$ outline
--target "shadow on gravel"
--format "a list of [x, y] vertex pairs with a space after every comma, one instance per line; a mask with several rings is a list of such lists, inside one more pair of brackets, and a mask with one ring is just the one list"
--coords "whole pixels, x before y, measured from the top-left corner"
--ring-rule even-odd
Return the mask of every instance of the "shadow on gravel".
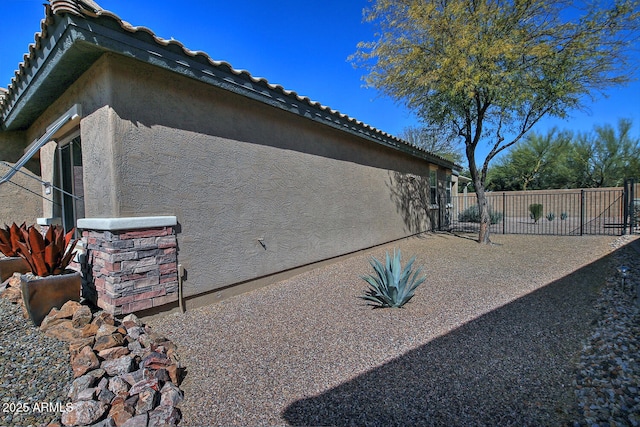
[[[597, 316], [593, 307], [600, 287], [615, 270], [609, 255], [551, 284], [470, 322], [390, 362], [317, 396], [299, 400], [285, 409], [281, 415], [290, 425], [357, 425], [361, 426], [414, 425], [562, 425], [576, 415], [573, 386], [574, 366], [584, 341], [590, 334]], [[371, 336], [371, 345], [376, 346], [376, 338]], [[395, 326], [380, 324], [381, 329]]]

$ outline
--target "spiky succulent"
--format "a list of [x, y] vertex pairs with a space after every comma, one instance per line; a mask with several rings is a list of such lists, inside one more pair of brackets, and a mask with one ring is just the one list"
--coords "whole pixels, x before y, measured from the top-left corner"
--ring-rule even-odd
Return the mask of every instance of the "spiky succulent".
[[13, 223], [10, 227], [5, 224], [4, 228], [0, 228], [0, 250], [6, 257], [17, 257], [19, 250], [18, 242], [23, 239], [23, 231], [26, 231], [26, 224], [24, 223], [19, 226], [17, 224]]
[[73, 254], [77, 239], [72, 240], [75, 229], [73, 229], [65, 235], [63, 228], [55, 225], [51, 225], [43, 238], [39, 230], [34, 226], [30, 226], [22, 231], [22, 239], [17, 242], [20, 249], [17, 254], [24, 258], [31, 268], [33, 273], [38, 276], [45, 277], [45, 276], [62, 274], [72, 260]]
[[416, 288], [426, 280], [426, 277], [418, 277], [423, 268], [419, 267], [412, 275], [412, 267], [416, 257], [411, 258], [403, 269], [401, 265], [401, 250], [396, 253], [395, 248], [392, 260], [387, 251], [386, 256], [386, 260], [385, 265], [374, 257], [371, 258], [370, 263], [376, 274], [361, 277], [371, 286], [361, 298], [371, 302], [374, 307], [392, 307], [397, 308], [401, 307], [409, 301], [414, 295]]

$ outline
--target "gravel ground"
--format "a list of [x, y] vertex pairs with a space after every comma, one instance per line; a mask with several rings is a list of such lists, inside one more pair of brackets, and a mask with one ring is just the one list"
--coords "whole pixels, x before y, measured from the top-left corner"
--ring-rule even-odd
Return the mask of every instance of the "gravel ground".
[[29, 320], [22, 317], [20, 306], [12, 304], [4, 298], [0, 299], [0, 426], [38, 426], [59, 418], [68, 401], [66, 395], [72, 379], [72, 372], [69, 362], [68, 346], [63, 342], [46, 336], [33, 326]]
[[[640, 273], [634, 270], [640, 254], [627, 243], [640, 244], [640, 239], [607, 237], [493, 236], [494, 246], [484, 248], [470, 239], [444, 234], [432, 234], [379, 248], [300, 275], [268, 287], [189, 312], [148, 319], [149, 325], [175, 342], [188, 373], [181, 387], [187, 396], [181, 407], [184, 426], [219, 425], [568, 425], [636, 425], [640, 419], [640, 310], [630, 288], [623, 292], [615, 267], [623, 263], [633, 267], [628, 285], [640, 284]], [[66, 345], [43, 335], [22, 318], [19, 308], [0, 298], [0, 426], [37, 426], [59, 417], [72, 377]], [[402, 249], [405, 260], [414, 254], [429, 276], [405, 309], [373, 309], [357, 298], [367, 287], [358, 276], [369, 273], [368, 255], [381, 258], [395, 247]]]
[[[445, 234], [430, 234], [373, 250], [214, 305], [149, 320], [149, 324], [175, 342], [188, 373], [181, 387], [187, 396], [181, 407], [184, 425], [547, 425], [580, 424], [585, 414], [576, 394], [576, 368], [586, 341], [594, 332], [603, 310], [595, 310], [599, 291], [616, 272], [617, 261], [613, 255], [615, 237], [570, 237], [493, 235], [494, 246], [484, 247], [469, 239]], [[402, 309], [372, 309], [359, 298], [367, 286], [358, 276], [369, 273], [368, 255], [381, 258], [395, 247], [401, 249], [405, 259], [414, 254], [429, 276], [412, 301]]]
[[[623, 283], [621, 275], [610, 275], [595, 307], [600, 313], [596, 329], [585, 343], [577, 368], [575, 387], [581, 418], [581, 425], [632, 426], [640, 426], [640, 300], [638, 296], [640, 281], [640, 272], [637, 268], [640, 257], [640, 240], [636, 240], [614, 254], [614, 259], [617, 266], [625, 265], [630, 267], [629, 276]], [[617, 246], [630, 242], [629, 237], [623, 237], [616, 242]]]

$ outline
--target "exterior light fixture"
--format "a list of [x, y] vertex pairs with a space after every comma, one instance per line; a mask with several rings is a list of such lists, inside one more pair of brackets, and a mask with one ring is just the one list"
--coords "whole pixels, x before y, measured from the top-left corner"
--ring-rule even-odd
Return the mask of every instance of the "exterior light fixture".
[[622, 287], [624, 290], [625, 285], [625, 281], [629, 274], [630, 269], [628, 266], [622, 265], [623, 266], [619, 266], [617, 269], [620, 274], [622, 278]]

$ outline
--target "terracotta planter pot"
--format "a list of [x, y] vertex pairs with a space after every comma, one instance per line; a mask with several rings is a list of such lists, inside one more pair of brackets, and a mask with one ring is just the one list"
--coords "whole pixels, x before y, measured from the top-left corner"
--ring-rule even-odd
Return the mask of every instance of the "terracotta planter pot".
[[0, 258], [0, 282], [3, 282], [12, 276], [16, 272], [23, 274], [28, 272], [31, 270], [27, 262], [23, 258], [19, 257], [8, 257], [4, 258]]
[[54, 307], [59, 309], [64, 303], [71, 300], [76, 301], [80, 301], [81, 285], [81, 276], [79, 272], [71, 272], [73, 273], [43, 277], [21, 275], [21, 289], [25, 306], [30, 318], [35, 326], [39, 326], [50, 311]]

